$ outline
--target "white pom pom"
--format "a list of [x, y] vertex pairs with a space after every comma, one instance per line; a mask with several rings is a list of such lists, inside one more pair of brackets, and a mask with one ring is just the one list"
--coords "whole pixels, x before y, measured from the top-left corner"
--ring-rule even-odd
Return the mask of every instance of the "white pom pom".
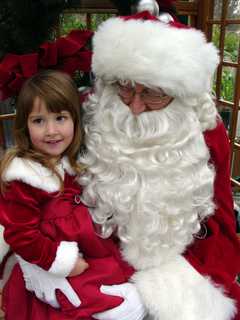
[[158, 16], [159, 14], [159, 8], [158, 3], [154, 0], [140, 0], [137, 6], [137, 12], [149, 11], [152, 15]]
[[172, 16], [168, 13], [161, 13], [158, 18], [161, 22], [166, 23], [173, 22], [174, 20]]

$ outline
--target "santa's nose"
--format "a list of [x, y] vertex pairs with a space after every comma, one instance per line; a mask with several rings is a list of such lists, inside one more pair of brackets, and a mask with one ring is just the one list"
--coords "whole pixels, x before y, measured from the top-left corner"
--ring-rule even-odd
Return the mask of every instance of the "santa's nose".
[[142, 99], [141, 94], [137, 93], [135, 93], [130, 104], [129, 103], [129, 107], [131, 111], [134, 115], [137, 115], [145, 111], [146, 109], [145, 103], [144, 103]]

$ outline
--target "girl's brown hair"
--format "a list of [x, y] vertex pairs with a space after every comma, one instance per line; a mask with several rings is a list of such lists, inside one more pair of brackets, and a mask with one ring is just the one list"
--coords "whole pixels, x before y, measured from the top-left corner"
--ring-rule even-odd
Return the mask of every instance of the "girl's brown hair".
[[51, 70], [45, 70], [35, 75], [26, 81], [23, 86], [18, 97], [17, 102], [16, 116], [14, 124], [14, 130], [15, 146], [6, 152], [1, 161], [0, 170], [1, 181], [0, 183], [1, 191], [4, 191], [5, 183], [2, 178], [5, 171], [15, 156], [36, 161], [40, 163], [51, 170], [57, 175], [61, 182], [61, 191], [63, 186], [63, 182], [60, 176], [55, 170], [52, 163], [47, 159], [46, 155], [40, 153], [33, 149], [30, 139], [27, 125], [28, 121], [28, 117], [32, 110], [35, 99], [38, 97], [44, 102], [48, 111], [56, 113], [66, 110], [70, 113], [74, 123], [74, 137], [69, 147], [65, 150], [64, 155], [68, 156], [69, 161], [74, 170], [78, 173], [82, 170], [81, 165], [77, 163], [77, 159], [82, 139], [82, 132], [80, 120], [80, 101], [77, 87], [70, 76], [62, 72]]

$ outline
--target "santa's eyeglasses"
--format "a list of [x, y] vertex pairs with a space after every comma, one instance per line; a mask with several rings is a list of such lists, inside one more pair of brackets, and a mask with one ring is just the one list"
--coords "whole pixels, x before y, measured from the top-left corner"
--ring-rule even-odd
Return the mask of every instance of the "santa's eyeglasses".
[[152, 109], [158, 109], [160, 105], [161, 105], [166, 102], [170, 103], [169, 102], [173, 99], [167, 95], [161, 88], [156, 89], [152, 89], [139, 84], [135, 84], [128, 81], [119, 81], [114, 84], [117, 86], [117, 91], [119, 96], [124, 103], [128, 105], [132, 102], [136, 94], [139, 95], [143, 103]]

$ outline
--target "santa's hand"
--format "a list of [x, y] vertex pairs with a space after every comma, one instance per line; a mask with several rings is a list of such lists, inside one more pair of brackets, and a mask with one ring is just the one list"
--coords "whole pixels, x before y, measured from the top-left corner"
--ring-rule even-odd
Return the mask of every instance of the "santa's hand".
[[16, 257], [20, 265], [23, 275], [25, 281], [26, 289], [35, 293], [36, 296], [42, 301], [50, 305], [55, 308], [59, 308], [60, 307], [56, 297], [56, 289], [60, 290], [67, 298], [70, 302], [70, 303], [76, 307], [80, 306], [81, 302], [75, 291], [73, 289], [66, 278], [57, 276], [43, 269], [36, 265], [29, 263], [23, 259], [19, 256]]
[[130, 283], [124, 283], [124, 284], [108, 286], [101, 286], [100, 289], [102, 293], [110, 295], [122, 297], [125, 300], [118, 307], [99, 313], [94, 314], [92, 317], [99, 320], [117, 320], [121, 319], [128, 320], [142, 320], [146, 314], [146, 310], [143, 304], [135, 286]]

